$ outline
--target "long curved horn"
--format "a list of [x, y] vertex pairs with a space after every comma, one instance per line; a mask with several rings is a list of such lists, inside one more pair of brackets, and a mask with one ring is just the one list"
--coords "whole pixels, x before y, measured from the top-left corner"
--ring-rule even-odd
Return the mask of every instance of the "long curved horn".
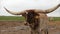
[[46, 13], [49, 13], [54, 11], [60, 7], [60, 4], [58, 4], [58, 5], [52, 8], [45, 10]]
[[19, 12], [11, 11], [4, 7], [4, 8], [7, 12], [12, 14], [15, 15], [21, 15], [25, 13], [26, 11]]

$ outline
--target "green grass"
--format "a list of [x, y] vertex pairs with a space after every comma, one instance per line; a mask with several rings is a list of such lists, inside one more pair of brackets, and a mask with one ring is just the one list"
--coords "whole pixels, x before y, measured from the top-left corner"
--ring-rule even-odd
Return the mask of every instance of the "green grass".
[[25, 20], [25, 18], [23, 17], [17, 16], [19, 17], [15, 16], [0, 16], [0, 20]]
[[[24, 17], [16, 16], [0, 16], [0, 20], [15, 20], [24, 21], [26, 19]], [[49, 20], [54, 21], [60, 21], [60, 17], [52, 17], [50, 18], [49, 16]], [[51, 18], [52, 18], [52, 19], [51, 20]]]
[[[54, 21], [60, 21], [60, 17], [52, 17], [50, 18], [49, 16], [49, 20]], [[51, 18], [52, 18], [52, 19], [51, 20]]]

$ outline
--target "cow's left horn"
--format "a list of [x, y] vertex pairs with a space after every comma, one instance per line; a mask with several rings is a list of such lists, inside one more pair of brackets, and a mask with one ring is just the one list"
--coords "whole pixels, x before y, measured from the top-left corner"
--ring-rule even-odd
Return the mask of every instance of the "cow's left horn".
[[46, 13], [49, 13], [55, 11], [58, 7], [59, 9], [60, 5], [59, 3], [58, 5], [52, 8], [45, 10]]

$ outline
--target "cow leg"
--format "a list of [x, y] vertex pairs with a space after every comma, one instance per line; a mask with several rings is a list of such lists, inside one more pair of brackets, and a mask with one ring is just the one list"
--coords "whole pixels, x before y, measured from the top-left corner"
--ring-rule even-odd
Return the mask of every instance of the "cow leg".
[[40, 31], [36, 30], [31, 30], [31, 34], [40, 34]]
[[41, 34], [48, 34], [48, 29], [42, 29], [41, 32]]

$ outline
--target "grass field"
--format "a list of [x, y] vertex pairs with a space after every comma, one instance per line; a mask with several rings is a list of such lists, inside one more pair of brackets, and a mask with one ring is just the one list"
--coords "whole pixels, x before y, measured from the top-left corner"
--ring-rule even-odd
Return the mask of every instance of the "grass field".
[[[31, 28], [30, 29], [26, 27], [25, 26], [24, 24], [27, 23], [25, 21], [23, 22], [24, 21], [20, 22], [21, 20], [25, 20], [24, 17], [21, 17], [17, 16], [19, 17], [15, 16], [0, 16], [0, 20], [20, 20], [18, 21], [0, 21], [0, 34], [30, 34]], [[60, 34], [60, 17], [49, 17], [49, 20], [53, 20], [49, 22], [48, 25], [48, 34]], [[43, 25], [43, 27], [44, 27], [44, 26]], [[25, 23], [24, 23], [24, 22], [25, 22]]]
[[[24, 17], [16, 16], [0, 16], [0, 20], [21, 20], [19, 21], [24, 20], [26, 19]], [[49, 20], [58, 21], [60, 21], [60, 17], [49, 17]]]
[[60, 21], [60, 17], [49, 17], [49, 20], [54, 21]]
[[25, 20], [25, 18], [24, 17], [16, 16], [0, 16], [0, 20]]

